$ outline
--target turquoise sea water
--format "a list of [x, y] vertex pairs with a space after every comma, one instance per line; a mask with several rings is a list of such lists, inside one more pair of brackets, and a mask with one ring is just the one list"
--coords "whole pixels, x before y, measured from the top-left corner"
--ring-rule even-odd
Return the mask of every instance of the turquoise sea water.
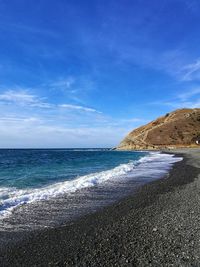
[[174, 162], [182, 159], [170, 155], [157, 152], [140, 151], [113, 151], [106, 149], [4, 149], [0, 151], [0, 228], [5, 229], [15, 227], [25, 228], [36, 227], [40, 227], [54, 225], [56, 220], [62, 222], [75, 216], [89, 212], [107, 204], [112, 203], [118, 199], [134, 191], [136, 187], [143, 184], [159, 178], [166, 174], [169, 170]]
[[19, 189], [34, 188], [39, 188], [54, 183], [63, 181], [72, 180], [80, 176], [103, 171], [111, 169], [121, 164], [125, 164], [131, 161], [136, 161], [149, 153], [145, 152], [134, 152], [112, 151], [105, 149], [40, 149], [42, 150], [26, 149], [22, 150], [18, 149], [19, 150], [0, 150], [0, 187], [14, 187]]

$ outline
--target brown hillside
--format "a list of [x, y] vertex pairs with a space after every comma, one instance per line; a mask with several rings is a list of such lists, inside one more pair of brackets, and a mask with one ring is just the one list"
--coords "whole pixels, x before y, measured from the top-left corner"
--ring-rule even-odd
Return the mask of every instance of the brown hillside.
[[116, 149], [120, 150], [145, 149], [161, 149], [165, 148], [188, 147], [195, 147], [200, 146], [197, 142], [200, 141], [200, 108], [193, 109], [180, 109], [167, 114], [151, 122], [144, 126], [138, 128], [129, 133]]

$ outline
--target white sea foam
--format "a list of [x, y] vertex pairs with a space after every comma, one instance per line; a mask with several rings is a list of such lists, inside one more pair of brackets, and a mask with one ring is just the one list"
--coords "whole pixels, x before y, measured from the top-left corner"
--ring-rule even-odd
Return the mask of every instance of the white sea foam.
[[0, 189], [0, 200], [1, 198], [0, 207], [0, 215], [4, 217], [10, 213], [16, 207], [22, 204], [24, 204], [42, 200], [46, 200], [57, 197], [63, 194], [70, 193], [74, 192], [81, 189], [95, 186], [103, 183], [107, 181], [112, 180], [116, 182], [121, 179], [131, 178], [136, 180], [139, 179], [154, 179], [158, 178], [167, 173], [173, 163], [182, 160], [182, 158], [174, 156], [170, 154], [164, 154], [157, 152], [150, 152], [149, 155], [144, 157], [137, 161], [132, 161], [126, 164], [122, 164], [110, 170], [100, 172], [78, 177], [74, 180], [61, 182], [50, 185], [42, 188], [34, 189], [21, 190], [14, 188], [9, 188], [5, 187]]

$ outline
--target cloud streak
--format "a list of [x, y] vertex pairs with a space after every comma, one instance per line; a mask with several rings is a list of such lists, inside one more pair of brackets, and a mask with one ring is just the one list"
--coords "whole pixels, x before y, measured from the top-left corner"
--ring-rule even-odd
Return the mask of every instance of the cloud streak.
[[94, 108], [80, 105], [61, 103], [49, 103], [46, 98], [37, 95], [29, 90], [6, 90], [0, 94], [0, 110], [1, 114], [0, 123], [0, 148], [13, 147], [25, 148], [28, 147], [109, 147], [116, 146], [125, 135], [129, 131], [143, 121], [139, 118], [121, 119], [114, 118], [107, 116]]
[[[53, 125], [44, 125], [32, 124], [29, 122], [18, 122], [6, 124], [0, 120], [0, 128], [2, 129], [0, 133], [0, 148], [8, 148], [12, 147], [19, 148], [36, 148], [41, 147], [45, 148], [52, 147], [58, 148], [83, 147], [107, 147], [116, 146], [121, 138], [126, 134], [127, 130], [126, 128], [102, 127], [96, 127], [72, 128], [74, 127], [69, 128], [61, 127]], [[113, 131], [117, 132], [113, 135]]]
[[61, 104], [61, 105], [58, 106], [65, 109], [75, 110], [89, 112], [93, 112], [101, 114], [103, 113], [95, 109], [82, 106], [78, 105], [65, 104]]
[[12, 90], [8, 90], [0, 94], [0, 101], [4, 103], [15, 103], [16, 105], [27, 106], [45, 108], [50, 108], [51, 106], [52, 105], [43, 101], [45, 99], [40, 98], [37, 96], [28, 92], [29, 91], [24, 90], [20, 90], [16, 91]]
[[32, 94], [25, 90], [20, 90], [16, 91], [12, 90], [8, 90], [0, 94], [0, 102], [4, 103], [13, 104], [13, 103], [17, 105], [45, 109], [53, 109], [62, 108], [66, 110], [71, 110], [83, 112], [90, 112], [95, 113], [102, 114], [102, 112], [92, 108], [79, 105], [67, 104], [66, 103], [60, 104], [55, 104], [45, 101], [44, 102], [45, 98], [41, 98], [33, 94]]
[[170, 100], [166, 101], [156, 101], [151, 103], [151, 105], [161, 105], [168, 106], [172, 108], [200, 108], [200, 88], [193, 88], [195, 89], [191, 89], [179, 94], [177, 94], [177, 96]]
[[200, 94], [200, 88], [194, 88], [196, 89], [189, 90], [186, 92], [180, 94], [176, 97], [178, 98], [183, 101], [184, 101], [190, 98]]
[[200, 59], [197, 59], [196, 62], [189, 64], [188, 64], [183, 67], [182, 67], [181, 71], [183, 74], [182, 80], [185, 81], [190, 81], [198, 79], [199, 81], [200, 77]]

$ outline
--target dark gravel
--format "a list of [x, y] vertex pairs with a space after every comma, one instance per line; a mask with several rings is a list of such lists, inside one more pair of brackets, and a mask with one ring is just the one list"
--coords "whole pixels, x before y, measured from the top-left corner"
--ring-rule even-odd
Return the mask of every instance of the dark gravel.
[[[121, 201], [94, 214], [88, 215], [71, 224], [57, 228], [34, 232], [27, 236], [15, 245], [8, 245], [2, 248], [0, 252], [0, 266], [80, 266], [82, 267], [109, 266], [200, 266], [200, 182], [197, 178], [200, 172], [199, 168], [191, 166], [191, 160], [192, 156], [190, 154], [190, 161], [186, 158], [181, 162], [176, 163], [173, 169], [167, 177], [153, 182], [140, 188], [136, 194]], [[200, 159], [195, 158], [196, 162]]]

